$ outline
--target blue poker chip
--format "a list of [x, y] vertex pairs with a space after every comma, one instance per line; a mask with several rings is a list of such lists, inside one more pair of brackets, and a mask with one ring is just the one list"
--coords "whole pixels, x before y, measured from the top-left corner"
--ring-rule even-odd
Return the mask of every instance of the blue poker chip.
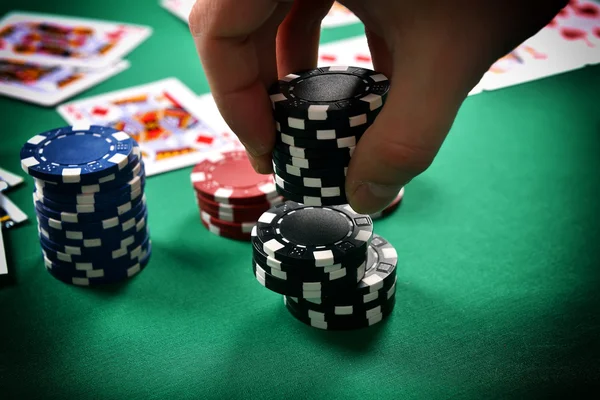
[[141, 261], [151, 249], [152, 240], [149, 237], [144, 243], [130, 250], [128, 256], [117, 259], [109, 263], [102, 260], [95, 260], [92, 262], [71, 262], [52, 257], [53, 255], [42, 249], [42, 255], [44, 260], [48, 259], [58, 268], [64, 271], [87, 271], [97, 269], [104, 269], [108, 267], [125, 269], [132, 264]]
[[[112, 228], [106, 230], [95, 236], [90, 235], [83, 237], [83, 231], [61, 231], [49, 228], [42, 223], [38, 223], [38, 232], [42, 238], [57, 246], [52, 247], [69, 254], [64, 248], [87, 249], [105, 249], [122, 246], [126, 242], [130, 242], [132, 236], [146, 230], [148, 226], [148, 213], [144, 208], [144, 212], [129, 220]], [[73, 255], [78, 253], [69, 253]]]
[[44, 197], [40, 191], [36, 188], [34, 190], [34, 196], [37, 202], [41, 203], [48, 208], [52, 210], [61, 212], [84, 213], [96, 213], [114, 210], [121, 205], [126, 203], [135, 201], [143, 196], [145, 186], [140, 184], [138, 188], [132, 191], [119, 194], [110, 199], [106, 198], [107, 202], [97, 203], [88, 203], [84, 204], [56, 202], [47, 197]]
[[38, 214], [41, 214], [49, 218], [63, 222], [78, 223], [99, 222], [106, 219], [116, 217], [123, 218], [122, 216], [140, 203], [144, 200], [144, 195], [139, 196], [134, 200], [115, 206], [109, 210], [107, 210], [92, 212], [72, 212], [56, 210], [48, 207], [37, 199], [35, 192], [33, 195], [35, 207]]
[[38, 179], [34, 179], [34, 183], [36, 190], [41, 191], [50, 198], [59, 198], [63, 197], [71, 198], [70, 202], [76, 201], [77, 196], [96, 196], [100, 195], [105, 196], [109, 193], [117, 193], [128, 189], [136, 184], [134, 180], [137, 176], [145, 181], [145, 170], [143, 161], [137, 159], [128, 167], [117, 173], [104, 178], [99, 183], [87, 185], [67, 185], [48, 182]]
[[112, 266], [108, 265], [104, 268], [99, 269], [81, 270], [64, 270], [58, 265], [47, 258], [44, 259], [44, 264], [47, 270], [53, 277], [62, 282], [78, 286], [97, 286], [122, 282], [127, 280], [139, 274], [149, 263], [151, 256], [151, 243], [148, 248], [143, 257], [138, 260], [134, 260], [130, 263], [126, 265]]
[[150, 232], [148, 228], [144, 229], [120, 240], [111, 244], [105, 244], [100, 247], [87, 247], [65, 246], [53, 242], [41, 235], [39, 236], [42, 247], [46, 250], [52, 250], [56, 255], [57, 260], [59, 253], [63, 259], [70, 260], [80, 263], [85, 262], [106, 259], [110, 261], [119, 259], [127, 256], [128, 252], [136, 248], [145, 242], [150, 236]]
[[40, 226], [48, 231], [51, 235], [55, 235], [64, 239], [79, 240], [98, 237], [108, 231], [113, 234], [116, 228], [120, 231], [124, 231], [130, 229], [133, 221], [133, 224], [147, 209], [146, 205], [145, 194], [140, 201], [128, 210], [119, 215], [114, 216], [95, 222], [66, 222], [49, 217], [37, 210], [36, 217]]
[[91, 256], [67, 254], [63, 252], [55, 250], [46, 245], [44, 241], [40, 241], [43, 255], [55, 263], [70, 265], [76, 269], [78, 269], [75, 265], [80, 264], [90, 265], [92, 269], [104, 268], [108, 265], [116, 265], [128, 262], [128, 260], [133, 260], [140, 257], [141, 252], [147, 247], [150, 240], [150, 236], [146, 235], [145, 240], [141, 243], [135, 243], [129, 248], [125, 247], [119, 249], [106, 251], [104, 254]]
[[21, 149], [20, 157], [23, 170], [31, 176], [50, 182], [74, 184], [82, 184], [97, 183], [103, 178], [111, 175], [123, 169], [139, 156], [139, 152], [133, 151], [137, 144], [127, 133], [108, 127], [84, 124], [58, 128], [37, 135], [29, 139]]

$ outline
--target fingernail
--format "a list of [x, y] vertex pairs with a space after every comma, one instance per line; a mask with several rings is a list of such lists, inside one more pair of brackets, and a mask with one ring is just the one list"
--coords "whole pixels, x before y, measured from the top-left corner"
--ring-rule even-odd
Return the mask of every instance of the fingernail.
[[360, 213], [365, 213], [365, 214], [377, 212], [386, 207], [397, 195], [401, 188], [399, 187], [388, 185], [383, 185], [370, 182], [363, 182], [357, 186], [353, 193], [350, 194], [350, 201], [353, 209]]
[[250, 152], [246, 151], [248, 155], [249, 160], [253, 168], [257, 173], [264, 174], [270, 174], [272, 171], [271, 160], [271, 156], [253, 156]]

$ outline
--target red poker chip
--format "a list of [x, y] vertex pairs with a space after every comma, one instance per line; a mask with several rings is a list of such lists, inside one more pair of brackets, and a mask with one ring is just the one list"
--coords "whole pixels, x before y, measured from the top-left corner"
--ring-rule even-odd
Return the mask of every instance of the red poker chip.
[[202, 219], [202, 223], [210, 232], [222, 237], [236, 240], [249, 241], [251, 240], [251, 234], [241, 233], [230, 232], [225, 230], [223, 230], [216, 226], [208, 223], [203, 220]]
[[256, 224], [256, 222], [237, 222], [225, 221], [215, 217], [211, 215], [205, 211], [201, 210], [200, 212], [202, 221], [208, 224], [213, 225], [217, 227], [222, 230], [230, 232], [236, 234], [250, 234], [253, 228]]
[[203, 196], [219, 203], [232, 204], [249, 204], [261, 202], [265, 202], [278, 196], [273, 177], [272, 175], [263, 175], [256, 173], [252, 167], [245, 151], [232, 151], [223, 153], [216, 152], [211, 154], [208, 159], [197, 164], [192, 171], [191, 180], [196, 191]]
[[224, 221], [241, 223], [246, 222], [256, 222], [264, 212], [265, 212], [270, 208], [261, 208], [256, 210], [246, 211], [240, 211], [236, 209], [227, 210], [215, 208], [206, 204], [199, 200], [199, 206], [200, 210], [204, 211], [214, 217]]
[[283, 202], [284, 202], [284, 197], [278, 196], [268, 201], [262, 201], [257, 203], [247, 204], [225, 204], [217, 202], [204, 196], [197, 192], [196, 196], [197, 200], [202, 204], [212, 208], [228, 212], [231, 212], [231, 210], [248, 211], [253, 211], [261, 209], [268, 209]]
[[381, 211], [376, 213], [370, 214], [371, 219], [376, 220], [376, 219], [380, 219], [389, 215], [395, 211], [398, 208], [402, 201], [404, 194], [404, 187], [402, 187], [395, 199], [384, 209]]

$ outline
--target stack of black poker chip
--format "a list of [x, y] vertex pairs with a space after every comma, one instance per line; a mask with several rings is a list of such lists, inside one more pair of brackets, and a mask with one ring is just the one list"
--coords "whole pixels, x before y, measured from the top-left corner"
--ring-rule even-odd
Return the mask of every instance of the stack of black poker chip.
[[273, 152], [273, 165], [278, 192], [284, 197], [299, 203], [318, 206], [346, 204], [345, 183], [347, 168], [357, 142], [375, 119], [384, 105], [390, 86], [388, 79], [383, 74], [367, 69], [355, 67], [324, 67], [288, 75], [275, 83], [269, 90], [276, 127], [276, 142]]
[[373, 222], [369, 216], [357, 213], [348, 205], [322, 206], [311, 206], [288, 201], [271, 209], [262, 215], [252, 232], [253, 256], [252, 264], [254, 275], [258, 282], [271, 291], [284, 295], [284, 301], [289, 312], [300, 321], [317, 328], [329, 330], [347, 330], [368, 327], [385, 319], [394, 309], [397, 255], [394, 247], [382, 238], [373, 234]]

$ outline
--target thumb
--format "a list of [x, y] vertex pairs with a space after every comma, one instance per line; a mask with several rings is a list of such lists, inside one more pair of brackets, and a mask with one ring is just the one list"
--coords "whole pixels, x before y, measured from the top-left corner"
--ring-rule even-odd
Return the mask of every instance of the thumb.
[[448, 74], [447, 70], [437, 71], [439, 63], [431, 62], [411, 68], [398, 67], [399, 63], [395, 61], [391, 88], [385, 105], [373, 124], [360, 139], [350, 162], [346, 184], [346, 193], [352, 208], [361, 213], [372, 213], [381, 210], [395, 198], [401, 188], [412, 179], [426, 170], [431, 164], [452, 125], [461, 104], [474, 83], [474, 77], [459, 79], [457, 75]]

